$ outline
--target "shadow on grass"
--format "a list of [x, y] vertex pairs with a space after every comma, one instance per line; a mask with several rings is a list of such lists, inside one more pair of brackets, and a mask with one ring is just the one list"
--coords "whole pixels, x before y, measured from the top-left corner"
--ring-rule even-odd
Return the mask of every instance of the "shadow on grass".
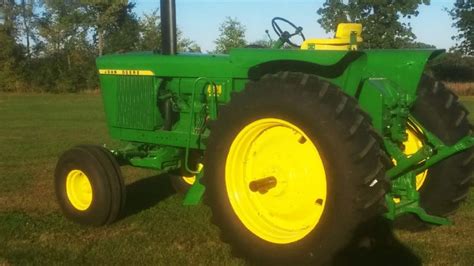
[[[335, 257], [335, 259], [331, 265], [372, 265], [397, 266], [401, 265], [406, 266], [413, 266], [422, 265], [421, 259], [406, 246], [397, 239], [393, 232], [393, 228], [392, 223], [384, 218], [380, 217], [362, 225], [358, 230], [349, 245]], [[127, 185], [127, 200], [124, 214], [124, 218], [135, 214], [152, 207], [176, 193], [169, 179], [165, 176], [154, 176], [139, 180], [131, 184]], [[254, 265], [251, 261], [249, 265]]]
[[391, 222], [381, 217], [362, 225], [352, 241], [335, 259], [334, 265], [382, 265], [387, 266], [396, 265], [411, 266], [422, 265], [421, 259], [409, 248], [399, 241], [393, 232], [393, 226]]
[[168, 177], [164, 175], [156, 175], [139, 180], [126, 186], [127, 198], [123, 218], [130, 216], [152, 207], [176, 193]]

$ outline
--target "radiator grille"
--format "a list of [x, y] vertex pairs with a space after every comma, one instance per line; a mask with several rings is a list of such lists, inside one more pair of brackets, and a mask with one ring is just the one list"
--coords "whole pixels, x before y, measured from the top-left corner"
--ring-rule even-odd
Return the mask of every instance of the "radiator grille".
[[116, 125], [123, 128], [147, 130], [153, 130], [156, 128], [160, 118], [157, 105], [157, 81], [155, 77], [139, 76], [121, 76], [117, 78], [117, 110]]

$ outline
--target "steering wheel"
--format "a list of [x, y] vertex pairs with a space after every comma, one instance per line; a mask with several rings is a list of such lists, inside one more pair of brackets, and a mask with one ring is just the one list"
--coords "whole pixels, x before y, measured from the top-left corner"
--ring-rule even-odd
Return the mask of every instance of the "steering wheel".
[[[275, 32], [279, 37], [282, 40], [295, 47], [300, 47], [301, 45], [302, 44], [298, 45], [296, 44], [290, 40], [293, 36], [297, 36], [298, 35], [302, 38], [303, 42], [306, 40], [304, 35], [302, 31], [303, 31], [303, 27], [298, 27], [294, 24], [286, 19], [280, 17], [276, 17], [272, 19], [272, 26]], [[284, 22], [289, 25], [295, 29], [295, 32], [292, 34], [282, 30], [278, 23], [279, 21]]]

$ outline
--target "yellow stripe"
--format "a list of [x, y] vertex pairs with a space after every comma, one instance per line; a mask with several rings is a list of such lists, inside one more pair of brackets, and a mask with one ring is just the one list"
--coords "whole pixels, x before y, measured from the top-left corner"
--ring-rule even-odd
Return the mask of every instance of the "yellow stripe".
[[148, 70], [128, 70], [110, 69], [99, 69], [99, 74], [104, 75], [124, 75], [143, 76], [154, 76], [154, 74], [152, 71]]

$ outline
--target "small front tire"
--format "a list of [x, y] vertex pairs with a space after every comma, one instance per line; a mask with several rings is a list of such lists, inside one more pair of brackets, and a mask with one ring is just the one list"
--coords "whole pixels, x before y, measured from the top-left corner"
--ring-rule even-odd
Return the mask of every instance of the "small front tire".
[[77, 146], [63, 153], [59, 159], [55, 172], [55, 189], [58, 202], [63, 213], [67, 218], [75, 222], [85, 225], [99, 226], [112, 223], [118, 218], [125, 204], [125, 188], [120, 168], [112, 154], [104, 148], [98, 146], [86, 145]]

